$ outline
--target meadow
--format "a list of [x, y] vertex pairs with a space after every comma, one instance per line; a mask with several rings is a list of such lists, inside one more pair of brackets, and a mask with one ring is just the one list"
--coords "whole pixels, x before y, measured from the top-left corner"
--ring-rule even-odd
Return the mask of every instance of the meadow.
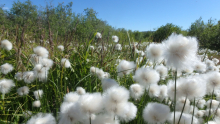
[[146, 42], [134, 42], [127, 31], [128, 42], [124, 44], [119, 43], [120, 37], [112, 34], [111, 39], [107, 40], [103, 38], [101, 33], [95, 32], [90, 39], [84, 42], [70, 42], [65, 48], [63, 42], [54, 42], [53, 47], [47, 40], [38, 42], [32, 41], [26, 42], [22, 47], [18, 47], [16, 42], [5, 39], [1, 39], [0, 60], [0, 92], [1, 96], [0, 103], [0, 123], [51, 124], [145, 124], [202, 124], [206, 123], [213, 124], [220, 124], [220, 111], [219, 107], [220, 101], [220, 80], [219, 65], [218, 52], [210, 49], [199, 49], [199, 44], [197, 38], [174, 33], [160, 43]]

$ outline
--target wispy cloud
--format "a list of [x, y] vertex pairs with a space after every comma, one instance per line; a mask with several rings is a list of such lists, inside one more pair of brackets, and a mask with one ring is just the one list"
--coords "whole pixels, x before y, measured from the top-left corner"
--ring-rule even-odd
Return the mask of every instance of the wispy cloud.
[[1, 8], [4, 10], [10, 10], [8, 9], [10, 8], [6, 7]]

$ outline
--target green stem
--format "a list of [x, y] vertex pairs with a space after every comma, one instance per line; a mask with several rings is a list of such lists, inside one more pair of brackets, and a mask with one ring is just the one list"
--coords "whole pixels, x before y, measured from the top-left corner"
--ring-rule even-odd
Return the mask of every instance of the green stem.
[[5, 114], [4, 106], [4, 102], [5, 94], [2, 94], [2, 106], [3, 114]]
[[174, 117], [173, 124], [175, 124], [175, 118], [176, 104], [176, 86], [177, 74], [177, 70], [176, 68], [175, 75], [175, 87], [174, 100]]
[[91, 124], [91, 113], [89, 119], [90, 120], [90, 124]]
[[211, 109], [213, 97], [214, 91], [214, 87], [213, 89], [212, 96], [210, 104], [209, 113], [208, 118], [207, 116], [207, 121], [208, 121], [211, 115]]
[[63, 85], [62, 84], [63, 72], [64, 68], [63, 70], [64, 67], [62, 67], [62, 70], [60, 76], [61, 74], [60, 78], [61, 90], [61, 98], [62, 96], [61, 100], [63, 97]]
[[187, 99], [187, 96], [186, 96], [183, 107], [181, 113], [180, 118], [179, 116], [178, 124], [179, 124], [184, 110]]
[[193, 124], [193, 121], [195, 108], [196, 104], [195, 106], [195, 97], [194, 99], [194, 103], [192, 104], [194, 104], [193, 108], [192, 119], [191, 124]]

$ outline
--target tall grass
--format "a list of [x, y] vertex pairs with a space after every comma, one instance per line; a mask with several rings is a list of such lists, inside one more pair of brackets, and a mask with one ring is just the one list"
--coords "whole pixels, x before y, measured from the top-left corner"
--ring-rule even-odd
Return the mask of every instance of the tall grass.
[[[22, 46], [16, 44], [13, 37], [4, 32], [1, 37], [0, 40], [8, 38], [12, 42], [14, 47], [10, 52], [3, 49], [0, 50], [0, 65], [7, 63], [13, 64], [14, 70], [8, 74], [0, 74], [0, 79], [6, 78], [14, 80], [15, 85], [10, 92], [2, 96], [0, 102], [0, 123], [26, 123], [30, 117], [26, 118], [24, 116], [24, 112], [30, 111], [33, 115], [40, 112], [47, 113], [52, 113], [58, 123], [60, 108], [63, 101], [63, 98], [67, 93], [76, 91], [76, 87], [82, 87], [89, 93], [99, 92], [103, 93], [101, 80], [97, 76], [90, 73], [90, 67], [94, 66], [102, 69], [110, 74], [110, 78], [117, 80], [118, 83], [128, 89], [132, 84], [136, 83], [132, 76], [134, 74], [124, 75], [121, 79], [118, 76], [116, 59], [121, 59], [133, 61], [140, 57], [135, 51], [135, 49], [144, 50], [148, 43], [141, 43], [137, 46], [132, 43], [128, 33], [129, 40], [129, 44], [124, 44], [121, 52], [114, 49], [115, 43], [110, 41], [108, 42], [102, 39], [95, 39], [96, 32], [91, 38], [84, 42], [76, 42], [72, 41], [63, 52], [58, 50], [56, 47], [64, 42], [54, 42], [54, 49], [45, 41], [40, 43], [36, 42], [27, 42]], [[24, 83], [24, 81], [17, 81], [13, 76], [18, 72], [31, 71], [34, 67], [30, 60], [30, 55], [33, 54], [33, 48], [40, 45], [48, 49], [49, 51], [49, 58], [53, 60], [54, 64], [49, 71], [47, 81], [43, 82], [36, 80], [30, 84]], [[144, 107], [150, 102], [156, 102], [168, 105], [171, 109], [171, 111], [175, 111], [175, 107], [176, 99], [173, 104], [169, 104], [169, 98], [160, 101], [155, 97], [149, 97], [149, 90], [145, 89], [144, 95], [139, 100], [129, 99], [130, 102], [133, 102], [138, 109], [136, 117], [131, 121], [127, 122], [121, 121], [122, 124], [140, 124], [145, 123], [142, 116]], [[32, 104], [35, 98], [32, 92], [41, 89], [45, 92], [40, 100], [41, 104], [40, 108], [33, 107]], [[19, 96], [17, 93], [17, 89], [23, 86], [28, 86], [30, 90], [29, 94], [25, 96]], [[170, 70], [166, 79], [164, 80], [160, 80], [158, 84], [167, 84], [168, 80], [177, 78], [177, 71], [174, 77], [171, 70]], [[61, 66], [61, 58], [66, 58], [70, 60], [71, 64], [71, 68], [65, 68]], [[143, 66], [146, 66], [147, 58], [144, 57], [143, 61], [138, 64], [135, 70]], [[212, 94], [205, 97], [206, 100], [211, 99], [215, 99]], [[210, 113], [205, 120], [204, 123], [208, 121], [213, 117]], [[90, 45], [94, 45], [96, 49], [92, 50], [90, 49]], [[147, 63], [148, 66], [156, 66], [149, 63]], [[101, 45], [101, 50], [96, 48]], [[107, 47], [106, 51], [104, 50], [103, 46]], [[195, 100], [191, 103], [195, 106]], [[166, 121], [165, 123], [167, 124], [170, 122]], [[28, 37], [26, 40], [29, 41]]]

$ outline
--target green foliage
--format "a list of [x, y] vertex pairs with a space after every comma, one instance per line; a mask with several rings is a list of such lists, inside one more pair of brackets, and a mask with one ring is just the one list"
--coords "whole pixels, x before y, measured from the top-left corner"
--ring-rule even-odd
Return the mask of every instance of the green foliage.
[[141, 41], [143, 37], [143, 33], [138, 31], [134, 31], [133, 33], [133, 37], [134, 37], [136, 41]]
[[29, 26], [34, 25], [35, 21], [36, 23], [37, 17], [37, 6], [33, 5], [32, 4], [30, 0], [28, 0], [23, 3], [19, 2], [21, 1], [14, 2], [14, 3], [9, 13], [9, 18], [8, 16], [9, 20], [13, 23], [12, 24], [16, 25], [17, 24], [21, 26]]
[[192, 23], [189, 29], [188, 34], [190, 36], [196, 36], [200, 44], [200, 47], [204, 48], [208, 48], [210, 49], [219, 51], [220, 49], [219, 47], [220, 43], [220, 22], [216, 23], [215, 20], [211, 19], [208, 20], [208, 23], [205, 24], [202, 20], [202, 18], [200, 18], [193, 23]]
[[205, 26], [204, 22], [203, 22], [201, 17], [193, 23], [191, 25], [188, 31], [188, 35], [192, 36], [196, 36], [199, 41], [201, 41], [201, 39], [200, 39], [203, 32], [205, 28]]
[[102, 33], [103, 38], [105, 38], [109, 41], [111, 41], [111, 35], [124, 35], [120, 39], [120, 41], [125, 41], [127, 37], [125, 36], [127, 35], [126, 30], [124, 31], [118, 30], [109, 25], [107, 22], [98, 18], [98, 13], [94, 9], [90, 8], [86, 8], [83, 13], [76, 14], [72, 8], [73, 3], [71, 2], [67, 4], [61, 3], [54, 7], [52, 4], [47, 4], [46, 7], [38, 7], [32, 4], [31, 0], [26, 0], [28, 1], [22, 2], [18, 1], [13, 4], [11, 9], [8, 11], [3, 10], [0, 6], [0, 27], [11, 37], [0, 37], [3, 39], [11, 39], [13, 35], [13, 39], [19, 44], [27, 41], [27, 39], [37, 42], [44, 41], [49, 41], [50, 43], [55, 42], [62, 42], [67, 46], [70, 42], [74, 41], [85, 42], [89, 40], [96, 31]]
[[160, 42], [167, 38], [169, 37], [167, 36], [169, 36], [173, 33], [177, 33], [177, 34], [181, 33], [181, 29], [180, 27], [175, 25], [171, 23], [167, 23], [164, 27], [164, 25], [157, 29], [153, 34], [153, 41], [156, 42]]

